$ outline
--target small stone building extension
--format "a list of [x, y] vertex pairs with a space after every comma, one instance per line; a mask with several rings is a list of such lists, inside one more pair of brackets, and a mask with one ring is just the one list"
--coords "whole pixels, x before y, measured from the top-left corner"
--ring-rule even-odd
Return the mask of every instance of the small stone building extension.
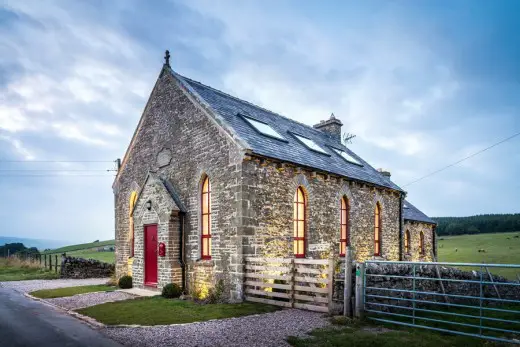
[[435, 223], [404, 199], [407, 193], [391, 181], [389, 173], [375, 169], [341, 143], [342, 123], [333, 116], [311, 127], [254, 105], [182, 76], [172, 70], [167, 59], [160, 73], [120, 167], [113, 185], [115, 201], [116, 272], [118, 277], [128, 273], [134, 276], [134, 287], [152, 286], [160, 288], [169, 283], [177, 283], [190, 293], [203, 293], [221, 279], [225, 285], [225, 294], [232, 302], [243, 299], [244, 264], [246, 256], [275, 257], [340, 258], [348, 244], [352, 247], [356, 259], [419, 260], [429, 261], [435, 249]]

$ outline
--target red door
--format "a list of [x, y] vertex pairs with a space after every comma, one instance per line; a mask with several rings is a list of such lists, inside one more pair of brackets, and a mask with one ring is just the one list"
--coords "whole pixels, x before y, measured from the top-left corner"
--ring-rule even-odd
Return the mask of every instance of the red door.
[[158, 277], [158, 269], [157, 246], [157, 225], [149, 225], [145, 227], [144, 232], [145, 240], [144, 244], [145, 250], [144, 260], [145, 264], [145, 277], [144, 284], [148, 286], [156, 286]]

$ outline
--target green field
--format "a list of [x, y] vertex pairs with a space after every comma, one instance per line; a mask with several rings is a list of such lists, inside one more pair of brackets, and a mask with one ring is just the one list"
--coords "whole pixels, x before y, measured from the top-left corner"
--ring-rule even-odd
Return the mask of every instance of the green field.
[[52, 271], [48, 271], [40, 268], [39, 262], [23, 261], [17, 258], [13, 257], [11, 258], [0, 258], [0, 282], [5, 281], [33, 280], [36, 279], [54, 279], [59, 277], [59, 275]]
[[97, 251], [97, 248], [107, 246], [115, 246], [115, 240], [108, 240], [104, 241], [82, 244], [72, 245], [55, 249], [41, 253], [44, 254], [55, 254], [60, 255], [65, 253], [70, 256], [88, 259], [93, 259], [105, 262], [111, 263], [115, 263], [115, 255], [113, 251]]
[[[510, 264], [520, 264], [520, 232], [514, 232], [510, 233], [501, 233], [449, 236], [438, 237], [438, 247], [439, 261], [446, 262], [481, 263]], [[491, 272], [505, 276], [511, 279], [517, 279], [517, 275], [520, 275], [520, 270], [514, 269], [496, 269]], [[478, 252], [479, 248], [485, 250], [485, 252]]]

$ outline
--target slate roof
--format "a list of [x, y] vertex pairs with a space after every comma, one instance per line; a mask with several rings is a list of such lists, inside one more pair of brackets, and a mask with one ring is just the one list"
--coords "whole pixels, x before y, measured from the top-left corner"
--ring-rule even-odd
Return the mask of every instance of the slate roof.
[[421, 222], [433, 224], [438, 224], [422, 212], [409, 202], [406, 199], [404, 202], [403, 215], [405, 220], [408, 220]]
[[[248, 146], [252, 152], [259, 155], [293, 163], [358, 180], [401, 191], [399, 187], [372, 167], [368, 163], [344, 146], [331, 138], [327, 134], [312, 127], [290, 119], [205, 85], [201, 83], [182, 76], [172, 71], [173, 76], [178, 79], [187, 90], [203, 104], [219, 116]], [[238, 114], [249, 117], [268, 124], [287, 140], [283, 141], [260, 134]], [[318, 153], [309, 149], [296, 139], [290, 132], [309, 138], [323, 148], [329, 155]], [[343, 150], [361, 162], [363, 166], [350, 163], [334, 152], [331, 147]]]

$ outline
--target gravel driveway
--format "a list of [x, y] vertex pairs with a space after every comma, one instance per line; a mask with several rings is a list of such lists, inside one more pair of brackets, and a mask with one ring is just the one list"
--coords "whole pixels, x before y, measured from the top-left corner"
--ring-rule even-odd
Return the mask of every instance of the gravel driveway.
[[66, 309], [73, 310], [77, 309], [96, 305], [104, 303], [132, 299], [136, 298], [136, 296], [126, 293], [118, 291], [111, 292], [101, 292], [81, 294], [68, 297], [55, 298], [51, 299], [46, 299], [45, 301]]
[[64, 287], [82, 286], [89, 285], [105, 284], [110, 278], [96, 278], [94, 279], [66, 279], [44, 280], [32, 280], [20, 281], [4, 282], [0, 282], [0, 288], [9, 288], [23, 293], [27, 293], [38, 290], [45, 289], [52, 289]]
[[132, 328], [105, 328], [104, 333], [111, 338], [127, 346], [138, 347], [153, 347], [180, 346], [188, 347], [215, 346], [233, 346], [237, 347], [248, 346], [269, 347], [290, 346], [285, 339], [289, 336], [302, 336], [314, 329], [324, 327], [330, 324], [326, 316], [320, 313], [293, 309], [286, 309], [271, 313], [198, 323], [164, 326]]

